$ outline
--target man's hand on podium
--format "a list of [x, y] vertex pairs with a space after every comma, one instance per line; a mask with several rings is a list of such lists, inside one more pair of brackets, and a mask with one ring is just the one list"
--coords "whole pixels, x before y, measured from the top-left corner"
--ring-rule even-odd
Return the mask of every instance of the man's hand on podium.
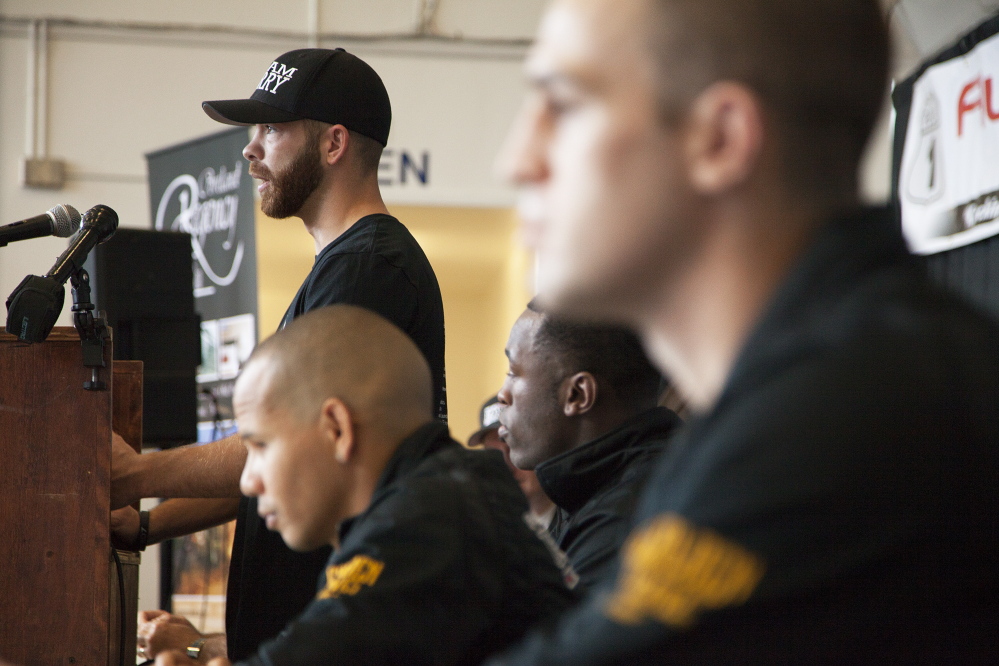
[[140, 522], [139, 512], [129, 505], [111, 512], [110, 519], [111, 542], [114, 547], [120, 550], [129, 550], [136, 542], [139, 530]]
[[139, 454], [117, 434], [113, 434], [111, 452], [111, 510], [117, 509], [149, 497], [196, 499], [206, 498], [229, 499], [241, 497], [239, 483], [246, 456], [246, 450], [239, 435], [232, 435], [211, 443], [185, 446]]
[[131, 485], [128, 481], [137, 474], [140, 459], [141, 455], [137, 452], [120, 436], [116, 433], [112, 433], [111, 460], [111, 506], [112, 510], [121, 508], [137, 502], [142, 497], [132, 496]]

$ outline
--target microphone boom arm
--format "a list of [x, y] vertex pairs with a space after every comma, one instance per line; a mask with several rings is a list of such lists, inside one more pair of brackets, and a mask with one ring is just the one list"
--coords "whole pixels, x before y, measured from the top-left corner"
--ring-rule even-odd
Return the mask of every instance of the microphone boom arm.
[[107, 368], [104, 359], [106, 342], [110, 339], [110, 334], [103, 311], [94, 316], [95, 307], [90, 298], [91, 289], [89, 273], [80, 266], [71, 273], [70, 280], [72, 288], [73, 302], [72, 308], [74, 324], [80, 336], [83, 350], [83, 360], [84, 366], [91, 368], [91, 379], [84, 382], [84, 390], [101, 391], [107, 390], [107, 383], [99, 379], [99, 368]]

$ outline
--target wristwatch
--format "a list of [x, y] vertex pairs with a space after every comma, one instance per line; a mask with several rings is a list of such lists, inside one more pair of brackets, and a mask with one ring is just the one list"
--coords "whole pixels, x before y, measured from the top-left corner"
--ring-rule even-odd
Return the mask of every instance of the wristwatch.
[[138, 531], [134, 542], [132, 546], [131, 550], [136, 551], [143, 551], [146, 549], [149, 537], [149, 526], [150, 512], [145, 510], [139, 512], [140, 522]]
[[186, 653], [189, 658], [194, 660], [198, 660], [202, 650], [203, 645], [207, 641], [207, 637], [201, 637], [195, 641], [189, 646], [186, 649]]

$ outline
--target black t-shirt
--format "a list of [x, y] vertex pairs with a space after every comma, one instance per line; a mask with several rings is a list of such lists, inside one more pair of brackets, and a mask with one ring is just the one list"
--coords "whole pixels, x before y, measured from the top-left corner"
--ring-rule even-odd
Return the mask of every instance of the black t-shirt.
[[[447, 414], [444, 361], [444, 311], [438, 282], [428, 259], [409, 231], [393, 216], [379, 214], [365, 216], [318, 253], [314, 265], [284, 317], [282, 327], [296, 317], [314, 309], [333, 304], [350, 304], [370, 309], [396, 324], [412, 338], [429, 363], [434, 385], [434, 402], [437, 418], [446, 424]], [[328, 547], [300, 555], [287, 548], [279, 533], [269, 531], [257, 514], [256, 498], [243, 498], [238, 514], [228, 581], [226, 619], [229, 659], [238, 660], [255, 653], [261, 642], [276, 635], [313, 600], [317, 579], [331, 554]]]
[[422, 249], [405, 226], [392, 216], [377, 214], [364, 217], [328, 245], [317, 255], [313, 269], [300, 288], [282, 321], [282, 328], [296, 317], [319, 307], [335, 304], [348, 304], [367, 308], [383, 316], [408, 334], [424, 355], [430, 367], [434, 385], [435, 416], [443, 423], [447, 423], [444, 357], [444, 312], [439, 286], [433, 270]]

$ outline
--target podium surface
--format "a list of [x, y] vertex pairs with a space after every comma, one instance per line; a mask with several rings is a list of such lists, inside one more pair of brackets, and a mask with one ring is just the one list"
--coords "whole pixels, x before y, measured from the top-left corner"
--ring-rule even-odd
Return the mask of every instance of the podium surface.
[[[141, 406], [141, 371], [132, 366], [126, 373], [112, 372], [111, 344], [105, 346], [105, 367], [99, 371], [109, 390], [85, 391], [83, 383], [91, 378], [91, 369], [83, 365], [81, 342], [74, 328], [55, 328], [46, 341], [29, 345], [8, 334], [0, 334], [0, 459], [5, 476], [0, 488], [0, 658], [25, 666], [74, 665], [87, 666], [107, 664], [118, 655], [117, 582], [112, 590], [112, 564], [109, 529], [110, 495], [110, 462], [114, 377], [129, 377], [122, 388], [138, 376]], [[141, 414], [128, 413], [131, 407], [119, 405], [117, 410], [124, 429], [141, 431]], [[135, 389], [122, 390], [122, 398], [134, 405]], [[111, 595], [115, 595], [115, 618], [111, 618]], [[134, 632], [128, 644], [134, 647]]]

